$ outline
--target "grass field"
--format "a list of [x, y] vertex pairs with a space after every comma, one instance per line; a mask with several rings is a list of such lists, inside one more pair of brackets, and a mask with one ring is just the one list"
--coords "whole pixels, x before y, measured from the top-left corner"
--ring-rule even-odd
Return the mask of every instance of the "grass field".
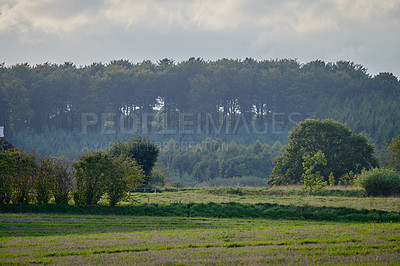
[[[153, 212], [153, 216], [116, 215], [62, 214], [48, 207], [42, 207], [48, 213], [42, 213], [39, 207], [32, 214], [27, 206], [16, 206], [15, 211], [1, 207], [0, 222], [0, 264], [16, 264], [47, 263], [80, 265], [95, 264], [146, 264], [150, 265], [171, 264], [264, 264], [268, 263], [291, 264], [340, 264], [344, 263], [367, 264], [400, 264], [400, 221], [376, 222], [360, 222], [363, 215], [380, 215], [397, 218], [399, 214], [399, 198], [365, 198], [356, 191], [330, 191], [324, 196], [304, 196], [302, 191], [296, 188], [269, 189], [208, 189], [189, 189], [165, 191], [161, 193], [134, 193], [131, 197], [138, 209], [128, 209], [137, 211], [144, 206], [155, 211], [158, 206], [165, 206], [166, 213]], [[203, 208], [207, 215], [211, 207], [218, 212], [218, 206], [229, 207], [234, 211], [238, 208], [255, 208], [260, 202], [277, 209], [288, 206], [280, 217], [268, 218], [240, 218], [182, 217], [180, 213], [171, 213], [182, 208]], [[331, 217], [325, 221], [314, 221], [306, 216], [292, 217], [284, 217], [298, 211], [307, 211], [309, 207], [313, 212], [326, 210], [322, 206], [333, 212], [338, 206], [340, 211], [357, 213], [340, 222]], [[101, 207], [108, 211], [126, 209], [111, 209], [111, 207]], [[83, 208], [71, 210], [87, 211]], [[379, 212], [367, 211], [373, 209]]]
[[[213, 202], [217, 203], [228, 202], [238, 202], [244, 204], [269, 203], [283, 205], [326, 207], [343, 207], [361, 210], [361, 209], [389, 211], [400, 212], [400, 198], [391, 197], [385, 198], [379, 198], [365, 197], [363, 190], [359, 189], [341, 188], [328, 189], [321, 191], [319, 195], [308, 196], [306, 192], [300, 187], [294, 187], [262, 188], [216, 188], [190, 189], [179, 189], [168, 191], [164, 191], [161, 193], [135, 193], [131, 194], [131, 198], [139, 204], [152, 203], [162, 204], [183, 203], [204, 203]], [[122, 204], [130, 204], [132, 203], [126, 202]]]

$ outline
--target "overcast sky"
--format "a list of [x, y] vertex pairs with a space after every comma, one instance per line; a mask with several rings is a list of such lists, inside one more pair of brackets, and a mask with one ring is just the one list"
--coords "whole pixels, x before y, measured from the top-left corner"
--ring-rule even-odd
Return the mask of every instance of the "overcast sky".
[[242, 58], [251, 57], [257, 59], [296, 58], [302, 63], [318, 59], [333, 62], [340, 60], [352, 61], [362, 65], [373, 75], [382, 72], [391, 72], [400, 78], [400, 0], [251, 0], [60, 0], [0, 0], [0, 61], [8, 65], [27, 62], [32, 65], [46, 62], [55, 63], [72, 62], [79, 66], [99, 62], [107, 63], [116, 59], [127, 59], [133, 62], [169, 58], [178, 62], [193, 57], [214, 60], [221, 58]]

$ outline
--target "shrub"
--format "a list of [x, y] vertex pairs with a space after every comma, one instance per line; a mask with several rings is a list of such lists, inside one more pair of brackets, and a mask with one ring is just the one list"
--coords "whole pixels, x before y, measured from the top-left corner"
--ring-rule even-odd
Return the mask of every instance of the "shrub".
[[21, 153], [12, 149], [5, 151], [1, 149], [0, 152], [0, 204], [9, 204], [11, 200], [12, 196], [13, 181], [17, 172], [15, 163], [17, 158]]
[[100, 199], [105, 192], [107, 177], [112, 175], [113, 164], [111, 155], [108, 154], [101, 151], [96, 151], [92, 152], [89, 152], [80, 156], [78, 160], [73, 162], [72, 166], [76, 169], [75, 180], [75, 189], [73, 197], [76, 205], [95, 205]]
[[303, 156], [303, 168], [304, 172], [302, 176], [303, 177], [304, 189], [308, 189], [311, 194], [314, 188], [317, 190], [321, 189], [327, 186], [327, 182], [325, 181], [323, 176], [321, 176], [320, 171], [315, 171], [315, 168], [320, 165], [326, 166], [327, 162], [324, 154], [322, 151], [318, 151], [317, 153], [312, 156], [311, 155], [307, 155]]
[[16, 158], [15, 163], [16, 171], [13, 175], [12, 186], [12, 203], [17, 204], [22, 203], [27, 204], [31, 201], [32, 197], [32, 191], [34, 187], [34, 182], [37, 175], [37, 171], [36, 156], [34, 152], [27, 153], [21, 152]]
[[52, 192], [56, 204], [67, 204], [69, 200], [69, 192], [71, 191], [72, 187], [73, 175], [70, 163], [67, 158], [61, 157], [51, 157], [51, 170], [53, 177], [53, 181]]
[[361, 174], [359, 178], [359, 182], [360, 186], [364, 188], [368, 196], [396, 196], [400, 195], [400, 173], [394, 170], [390, 169], [380, 168], [380, 169], [377, 168], [370, 170]]
[[386, 165], [389, 168], [396, 169], [394, 170], [400, 171], [400, 134], [397, 138], [393, 138], [391, 144], [387, 147], [391, 154], [391, 159], [387, 160]]
[[140, 185], [143, 180], [143, 171], [134, 159], [129, 159], [122, 156], [114, 157], [108, 153], [100, 151], [96, 151], [92, 152], [89, 152], [80, 156], [79, 159], [72, 164], [76, 171], [75, 178], [74, 200], [76, 205], [96, 205], [102, 196], [107, 192], [107, 195], [110, 205], [115, 205], [124, 195], [130, 188]]
[[47, 158], [42, 158], [39, 163], [38, 168], [37, 177], [35, 181], [36, 199], [37, 204], [47, 204], [49, 201], [51, 197], [51, 193], [52, 191], [51, 187], [53, 183], [52, 181], [53, 177], [51, 171], [51, 166], [52, 162], [51, 159]]
[[137, 163], [134, 159], [130, 159], [120, 156], [113, 159], [112, 175], [107, 177], [107, 183], [106, 187], [107, 197], [111, 206], [113, 206], [126, 196], [128, 191], [133, 187], [139, 187], [144, 180], [144, 173], [141, 167]]
[[148, 185], [151, 187], [155, 186], [159, 186], [161, 187], [165, 186], [166, 181], [165, 178], [165, 170], [160, 168], [153, 168], [151, 174], [150, 179]]

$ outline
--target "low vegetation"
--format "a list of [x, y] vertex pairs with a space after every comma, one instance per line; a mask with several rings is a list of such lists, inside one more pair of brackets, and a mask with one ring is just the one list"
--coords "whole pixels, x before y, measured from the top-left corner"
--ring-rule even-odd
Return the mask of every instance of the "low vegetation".
[[364, 173], [360, 177], [359, 182], [369, 196], [396, 196], [400, 195], [400, 172], [390, 169], [380, 168], [382, 169], [377, 168]]
[[358, 223], [291, 221], [286, 220], [201, 218], [141, 217], [106, 215], [71, 215], [5, 214], [0, 217], [2, 228], [0, 232], [0, 263], [11, 264], [53, 263], [58, 264], [150, 264], [154, 265], [169, 264], [278, 264], [316, 264], [359, 263], [398, 264], [400, 223]]

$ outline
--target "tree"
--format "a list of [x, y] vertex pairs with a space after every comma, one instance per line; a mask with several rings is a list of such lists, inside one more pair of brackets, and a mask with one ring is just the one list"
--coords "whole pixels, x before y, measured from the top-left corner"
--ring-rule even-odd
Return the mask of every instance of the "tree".
[[14, 149], [3, 150], [2, 143], [5, 142], [5, 138], [0, 138], [0, 204], [9, 204], [11, 200], [12, 196], [12, 186], [16, 173], [16, 165], [15, 163], [20, 153]]
[[286, 146], [283, 154], [274, 160], [275, 166], [271, 174], [270, 184], [287, 184], [300, 183], [303, 170], [302, 162], [304, 155], [310, 154], [314, 154], [320, 151], [324, 153], [328, 164], [321, 171], [322, 176], [328, 177], [332, 171], [337, 183], [339, 178], [351, 171], [355, 173], [360, 173], [363, 168], [369, 169], [378, 166], [378, 162], [374, 155], [374, 149], [373, 145], [369, 144], [364, 136], [358, 135], [353, 135], [352, 131], [344, 125], [331, 119], [320, 120], [316, 119], [308, 119], [301, 122], [290, 132], [288, 145]]
[[94, 151], [79, 156], [78, 160], [73, 162], [72, 165], [76, 171], [75, 176], [75, 190], [73, 195], [74, 197], [75, 204], [80, 205], [95, 205], [100, 199], [105, 192], [108, 178], [112, 175], [113, 165], [111, 155], [100, 151]]
[[75, 178], [75, 184], [74, 199], [76, 204], [81, 205], [96, 205], [102, 196], [107, 192], [107, 196], [111, 205], [115, 205], [124, 195], [130, 188], [140, 185], [143, 180], [143, 176], [142, 169], [139, 167], [134, 159], [127, 159], [121, 156], [114, 157], [109, 153], [98, 151], [89, 152], [80, 156], [79, 159], [72, 164], [76, 171]]
[[53, 177], [53, 182], [52, 191], [56, 204], [68, 204], [69, 198], [69, 192], [71, 191], [72, 187], [73, 175], [70, 162], [67, 158], [61, 157], [52, 157], [51, 160], [52, 161], [51, 166], [51, 170]]
[[70, 163], [67, 158], [61, 157], [45, 157], [40, 160], [38, 167], [38, 174], [35, 183], [36, 195], [36, 199], [38, 204], [48, 203], [51, 197], [53, 196], [56, 204], [68, 204], [69, 198], [69, 193], [72, 187], [73, 175]]
[[132, 138], [127, 138], [115, 140], [113, 144], [111, 145], [109, 150], [110, 154], [116, 157], [121, 156], [128, 159], [133, 159], [142, 167], [145, 176], [144, 185], [147, 185], [153, 168], [157, 160], [159, 152], [159, 149], [155, 143], [144, 137], [137, 136]]
[[388, 149], [391, 153], [391, 159], [387, 160], [386, 165], [389, 168], [396, 169], [394, 170], [400, 171], [400, 134], [397, 138], [393, 138], [391, 144], [389, 144]]
[[312, 156], [311, 155], [307, 155], [303, 156], [303, 158], [304, 162], [302, 163], [304, 172], [302, 176], [303, 177], [303, 181], [304, 187], [305, 189], [309, 188], [310, 194], [314, 188], [316, 189], [320, 189], [326, 186], [327, 186], [327, 182], [325, 181], [323, 176], [321, 176], [320, 171], [316, 171], [317, 167], [323, 165], [321, 166], [326, 166], [327, 163], [326, 158], [323, 152], [319, 151], [317, 153]]
[[109, 177], [108, 183], [106, 189], [108, 199], [111, 206], [115, 206], [119, 201], [125, 197], [130, 189], [134, 187], [139, 187], [144, 180], [144, 176], [142, 168], [140, 167], [134, 159], [127, 159], [122, 156], [120, 156], [113, 159], [113, 175]]

